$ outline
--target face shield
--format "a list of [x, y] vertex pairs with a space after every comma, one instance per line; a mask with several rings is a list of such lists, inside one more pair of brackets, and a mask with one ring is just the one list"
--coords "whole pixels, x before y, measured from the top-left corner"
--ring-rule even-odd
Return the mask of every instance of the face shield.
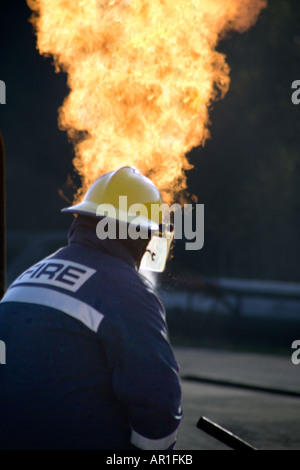
[[174, 236], [174, 227], [170, 225], [168, 226], [160, 227], [160, 231], [154, 232], [142, 258], [139, 269], [141, 270], [157, 272], [162, 272], [164, 271], [169, 254], [170, 249]]

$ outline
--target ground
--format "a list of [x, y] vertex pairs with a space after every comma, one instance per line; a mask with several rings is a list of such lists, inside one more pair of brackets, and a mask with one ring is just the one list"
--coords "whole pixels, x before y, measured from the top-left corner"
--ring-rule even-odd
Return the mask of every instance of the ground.
[[[216, 422], [260, 450], [300, 450], [300, 365], [294, 365], [289, 357], [264, 354], [245, 353], [216, 350], [189, 348], [174, 348], [175, 355], [181, 369], [184, 417], [178, 435], [177, 450], [224, 450], [229, 448], [196, 427], [197, 422], [200, 416], [204, 416]], [[215, 380], [216, 384], [184, 380], [187, 374], [202, 378], [210, 378]], [[264, 387], [265, 391], [247, 389], [247, 385], [252, 386]], [[230, 384], [224, 385], [224, 381], [245, 385], [242, 389]], [[287, 392], [296, 392], [294, 396], [289, 396]], [[223, 381], [223, 385], [219, 384], [218, 380]]]

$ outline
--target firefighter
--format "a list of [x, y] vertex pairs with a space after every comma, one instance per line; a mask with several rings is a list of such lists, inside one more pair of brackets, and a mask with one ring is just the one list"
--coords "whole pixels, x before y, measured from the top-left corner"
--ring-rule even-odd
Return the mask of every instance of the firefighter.
[[[70, 228], [68, 246], [64, 247], [27, 270], [11, 284], [0, 304], [0, 337], [6, 345], [6, 365], [0, 366], [1, 381], [0, 392], [0, 449], [117, 449], [121, 450], [136, 449], [155, 450], [174, 449], [177, 432], [181, 419], [181, 390], [177, 365], [168, 338], [163, 306], [149, 283], [139, 272], [139, 266], [158, 271], [163, 269], [167, 255], [170, 238], [160, 236], [165, 229], [159, 213], [159, 219], [141, 216], [135, 221], [128, 207], [143, 208], [162, 204], [160, 193], [151, 181], [133, 167], [125, 167], [104, 175], [94, 182], [81, 203], [62, 210], [74, 214], [74, 220]], [[130, 225], [144, 236], [134, 239], [124, 237], [124, 229]], [[109, 231], [112, 220], [123, 235]], [[125, 195], [127, 202], [127, 212], [120, 205], [120, 199], [123, 203]], [[107, 236], [99, 236], [105, 223]], [[158, 252], [162, 241], [162, 253]]]

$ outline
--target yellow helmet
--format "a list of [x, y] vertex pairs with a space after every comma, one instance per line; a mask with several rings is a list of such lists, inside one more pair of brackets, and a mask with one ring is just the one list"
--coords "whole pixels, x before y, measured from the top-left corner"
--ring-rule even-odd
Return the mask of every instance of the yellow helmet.
[[112, 218], [119, 222], [138, 226], [142, 229], [151, 230], [152, 236], [141, 264], [141, 269], [148, 269], [154, 271], [163, 271], [168, 255], [171, 242], [173, 238], [171, 232], [168, 227], [163, 224], [163, 202], [159, 191], [152, 181], [143, 175], [134, 167], [127, 166], [106, 174], [97, 179], [91, 186], [87, 192], [82, 202], [78, 204], [62, 209], [62, 212], [68, 212], [101, 218], [104, 217]]
[[152, 210], [152, 205], [156, 205], [161, 209], [162, 203], [162, 199], [159, 191], [150, 179], [144, 176], [134, 167], [123, 167], [119, 169], [103, 175], [94, 182], [88, 190], [82, 202], [67, 208], [62, 209], [62, 212], [68, 212], [98, 217], [109, 216], [107, 208], [110, 206], [115, 209], [115, 219], [121, 222], [130, 223], [137, 217], [137, 213], [140, 212], [139, 222], [144, 222], [143, 226], [154, 230], [158, 230], [162, 220], [161, 210], [156, 211]]

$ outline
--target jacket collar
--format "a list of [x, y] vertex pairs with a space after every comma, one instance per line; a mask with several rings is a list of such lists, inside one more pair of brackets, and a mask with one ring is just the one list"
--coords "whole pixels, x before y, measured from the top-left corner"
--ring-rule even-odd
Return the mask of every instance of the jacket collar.
[[110, 239], [102, 240], [97, 237], [96, 231], [96, 227], [98, 220], [90, 217], [85, 217], [84, 220], [82, 217], [76, 218], [70, 227], [68, 235], [69, 244], [79, 244], [87, 246], [106, 253], [122, 260], [131, 266], [136, 269], [134, 258], [132, 256], [124, 246], [117, 240]]

